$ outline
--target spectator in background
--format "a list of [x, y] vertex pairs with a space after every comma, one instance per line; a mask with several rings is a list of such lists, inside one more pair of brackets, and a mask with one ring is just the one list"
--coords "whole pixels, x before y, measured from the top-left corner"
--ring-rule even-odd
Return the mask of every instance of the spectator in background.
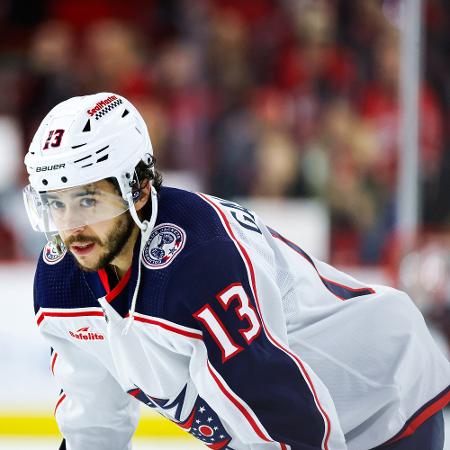
[[207, 75], [212, 92], [212, 120], [210, 129], [212, 157], [211, 187], [216, 193], [225, 197], [230, 196], [246, 195], [250, 193], [252, 180], [254, 176], [254, 161], [257, 136], [257, 122], [250, 109], [248, 89], [252, 82], [249, 61], [249, 32], [242, 17], [234, 10], [219, 10], [212, 16], [211, 27], [211, 36], [207, 50]]
[[[374, 129], [380, 154], [377, 170], [378, 176], [384, 178], [384, 183], [392, 187], [395, 185], [398, 165], [398, 148], [400, 124], [399, 107], [399, 79], [400, 71], [399, 36], [397, 30], [387, 27], [378, 37], [374, 47], [373, 73], [375, 78], [367, 85], [362, 94], [361, 111], [362, 116], [367, 119]], [[424, 178], [435, 177], [438, 173], [442, 157], [443, 143], [443, 129], [442, 116], [434, 94], [427, 84], [423, 83], [421, 87], [419, 96], [420, 112], [420, 125], [421, 173]]]
[[[367, 85], [362, 94], [362, 100], [360, 108], [361, 114], [373, 129], [376, 140], [379, 156], [375, 161], [371, 172], [378, 186], [380, 200], [375, 222], [367, 234], [362, 252], [366, 261], [371, 262], [378, 262], [386, 255], [383, 251], [387, 243], [392, 239], [392, 235], [394, 222], [393, 217], [395, 210], [395, 197], [398, 168], [400, 117], [399, 88], [400, 65], [399, 58], [399, 37], [397, 29], [386, 28], [379, 35], [374, 47], [373, 73], [375, 78]], [[441, 166], [443, 145], [443, 128], [441, 112], [432, 91], [424, 81], [420, 89], [419, 95], [420, 117], [419, 127], [420, 172], [423, 182], [438, 179]]]
[[288, 132], [274, 131], [261, 132], [257, 143], [255, 163], [256, 175], [253, 181], [250, 194], [257, 197], [284, 198], [291, 195], [295, 187], [299, 164], [299, 157], [293, 137]]
[[163, 149], [165, 168], [190, 172], [199, 180], [200, 186], [205, 186], [209, 177], [211, 164], [207, 140], [210, 117], [210, 93], [204, 81], [202, 56], [196, 46], [176, 40], [162, 47], [157, 63], [158, 96], [166, 112], [170, 125], [170, 133], [167, 137], [167, 146]]
[[17, 214], [18, 209], [14, 205], [20, 198], [19, 184], [22, 161], [22, 133], [18, 122], [16, 118], [7, 114], [0, 114], [0, 217], [0, 260], [5, 259], [9, 260], [22, 256], [26, 256], [26, 252], [21, 251], [22, 243], [19, 242], [13, 230], [20, 226], [20, 220], [25, 218], [22, 213]]
[[430, 233], [421, 237], [421, 241], [415, 250], [407, 255], [400, 261], [399, 270], [399, 287], [414, 295], [414, 301], [428, 322], [431, 332], [435, 340], [441, 347], [442, 352], [450, 359], [450, 236], [441, 236]]
[[84, 32], [82, 64], [86, 67], [81, 74], [83, 89], [87, 93], [98, 91], [118, 91], [130, 98], [136, 98], [151, 95], [151, 73], [146, 73], [145, 58], [149, 51], [148, 46], [144, 45], [142, 36], [138, 29], [132, 27], [128, 24], [117, 19], [104, 19], [90, 24]]
[[301, 175], [304, 180], [306, 190], [309, 194], [325, 199], [330, 209], [332, 234], [331, 239], [335, 262], [357, 264], [361, 261], [360, 249], [369, 230], [376, 219], [378, 204], [379, 187], [373, 177], [371, 171], [378, 156], [375, 139], [371, 130], [357, 114], [350, 102], [342, 97], [329, 103], [322, 115], [317, 139], [305, 147], [301, 168]]
[[78, 54], [74, 32], [71, 26], [62, 21], [50, 20], [40, 24], [31, 35], [26, 70], [22, 84], [22, 103], [23, 119], [26, 131], [26, 140], [31, 139], [31, 134], [36, 127], [43, 114], [54, 105], [79, 91], [79, 66], [76, 62]]
[[336, 12], [330, 3], [325, 1], [308, 1], [304, 2], [294, 2], [291, 7], [292, 11], [293, 41], [283, 51], [279, 60], [277, 79], [278, 83], [286, 92], [289, 97], [293, 115], [292, 129], [295, 137], [301, 145], [316, 137], [318, 125], [323, 105], [329, 100], [338, 95], [348, 95], [355, 83], [355, 69], [351, 54], [347, 49], [341, 48], [336, 40]]

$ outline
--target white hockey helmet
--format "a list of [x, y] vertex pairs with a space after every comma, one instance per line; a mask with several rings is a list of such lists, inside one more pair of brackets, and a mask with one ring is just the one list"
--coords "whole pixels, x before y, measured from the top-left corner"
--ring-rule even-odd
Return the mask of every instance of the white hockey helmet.
[[[146, 124], [137, 109], [124, 97], [111, 93], [99, 93], [91, 95], [70, 98], [54, 107], [43, 120], [34, 137], [25, 158], [30, 184], [24, 188], [24, 199], [27, 212], [33, 228], [37, 231], [52, 233], [110, 219], [129, 210], [133, 218], [141, 229], [147, 229], [148, 221], [141, 222], [134, 207], [133, 194], [133, 183], [136, 166], [142, 161], [153, 170], [153, 151]], [[98, 182], [109, 177], [115, 178], [122, 194], [122, 198], [108, 190], [97, 189]], [[152, 223], [156, 218], [156, 193], [152, 187]], [[70, 220], [66, 217], [62, 221], [62, 215], [67, 215], [71, 207]]]

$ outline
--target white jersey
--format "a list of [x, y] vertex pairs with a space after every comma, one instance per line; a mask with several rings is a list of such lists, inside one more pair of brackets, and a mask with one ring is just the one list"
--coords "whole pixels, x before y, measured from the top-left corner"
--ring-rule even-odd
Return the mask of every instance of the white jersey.
[[[143, 250], [136, 244], [132, 267], [113, 290], [111, 274], [102, 269], [97, 273], [82, 272], [70, 253], [59, 256], [46, 245], [35, 278], [35, 305], [39, 329], [54, 350], [50, 366], [61, 391], [55, 414], [69, 450], [128, 450], [138, 419], [138, 399], [205, 443], [211, 449], [249, 450], [276, 449], [309, 450], [366, 450], [407, 435], [449, 402], [450, 365], [433, 341], [419, 311], [404, 293], [384, 286], [366, 285], [309, 255], [274, 230], [267, 228], [255, 214], [235, 203], [208, 196], [165, 187], [160, 193], [158, 220]], [[136, 312], [129, 313], [135, 288], [137, 292]], [[138, 283], [139, 264], [142, 272]]]

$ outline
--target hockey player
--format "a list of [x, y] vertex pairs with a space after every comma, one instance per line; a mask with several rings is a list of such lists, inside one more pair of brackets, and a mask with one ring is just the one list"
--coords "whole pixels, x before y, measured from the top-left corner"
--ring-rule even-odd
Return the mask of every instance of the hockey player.
[[450, 365], [434, 343], [417, 308], [405, 294], [386, 286], [366, 285], [320, 261], [262, 223], [256, 214], [236, 203], [207, 195], [161, 186], [147, 129], [141, 116], [131, 103], [117, 94], [103, 93], [70, 99], [54, 107], [39, 126], [25, 159], [30, 183], [24, 190], [25, 203], [33, 229], [46, 233], [49, 240], [38, 261], [34, 291], [37, 326], [53, 350], [50, 366], [61, 392], [54, 414], [65, 439], [61, 447], [71, 450], [128, 450], [138, 419], [138, 399], [205, 443], [211, 449], [367, 450], [371, 448], [437, 450], [444, 448], [442, 409], [449, 401]]

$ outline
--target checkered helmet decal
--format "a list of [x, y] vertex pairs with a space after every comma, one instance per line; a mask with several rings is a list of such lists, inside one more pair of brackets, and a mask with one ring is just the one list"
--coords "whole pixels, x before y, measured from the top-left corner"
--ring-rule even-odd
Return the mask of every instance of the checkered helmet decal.
[[95, 120], [97, 120], [105, 115], [113, 109], [123, 103], [122, 99], [119, 98], [108, 105], [95, 114]]

